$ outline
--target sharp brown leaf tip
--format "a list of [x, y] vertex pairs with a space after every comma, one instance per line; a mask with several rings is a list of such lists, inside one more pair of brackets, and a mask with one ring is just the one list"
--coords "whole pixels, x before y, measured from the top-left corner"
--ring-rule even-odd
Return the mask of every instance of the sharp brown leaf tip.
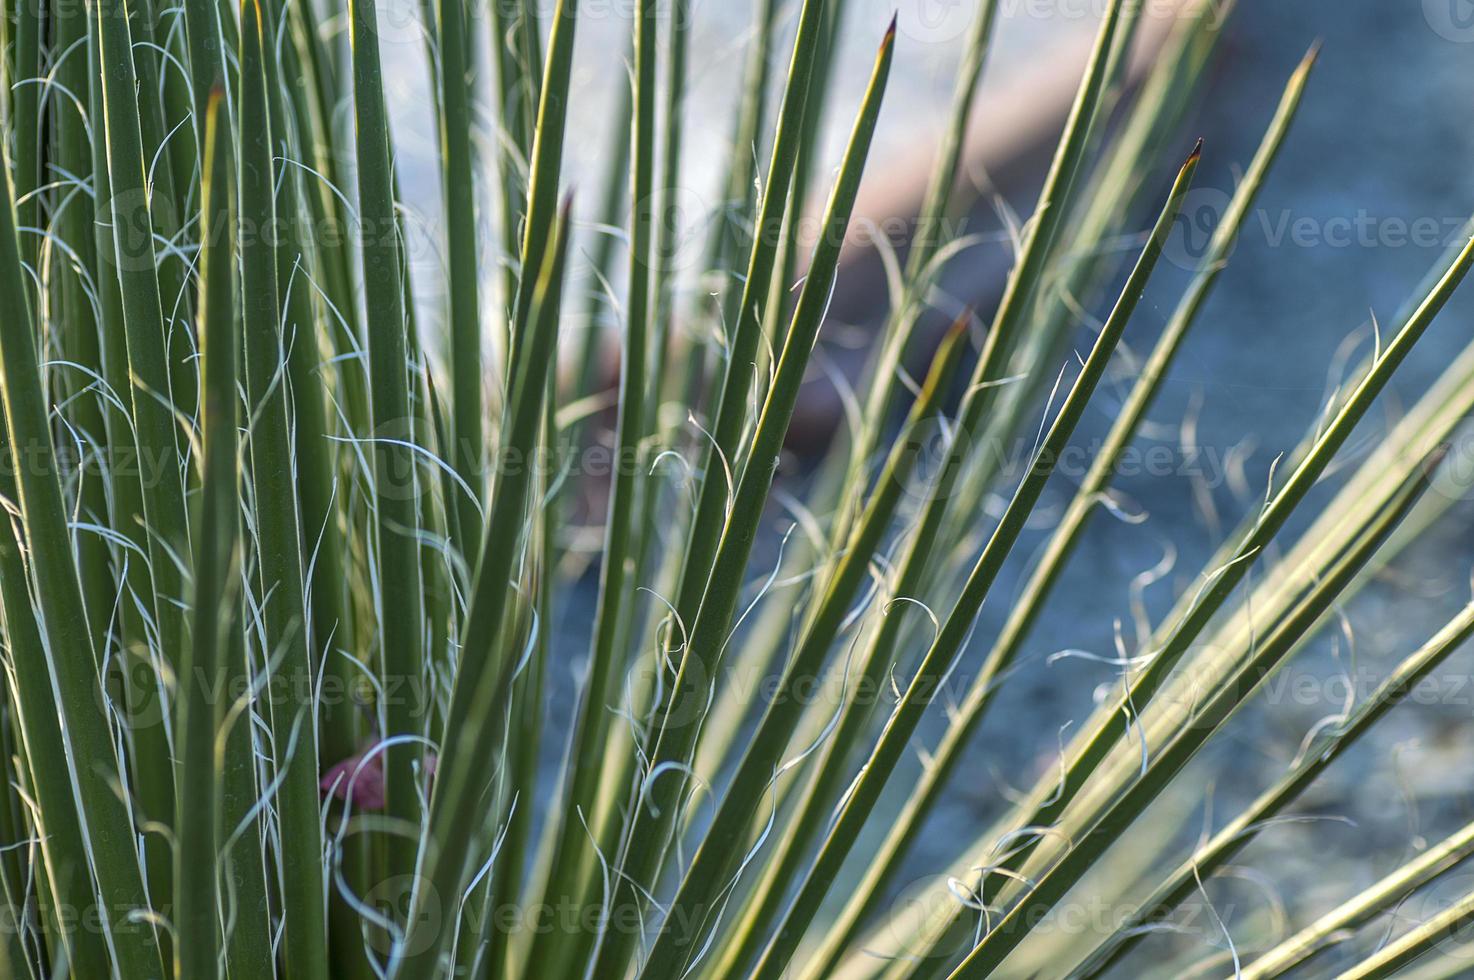
[[1204, 139], [1199, 137], [1192, 151], [1188, 157], [1186, 163], [1190, 164], [1196, 162], [1201, 156], [1204, 144]]
[[899, 11], [894, 11], [883, 41], [884, 45], [893, 43], [897, 30]]
[[1442, 464], [1451, 452], [1452, 447], [1450, 443], [1445, 442], [1434, 448], [1423, 460], [1423, 476], [1430, 479], [1434, 473]]

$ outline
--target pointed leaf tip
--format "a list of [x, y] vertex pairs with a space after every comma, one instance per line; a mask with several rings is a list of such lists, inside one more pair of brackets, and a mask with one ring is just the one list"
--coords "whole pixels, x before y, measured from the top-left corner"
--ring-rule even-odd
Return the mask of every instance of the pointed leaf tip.
[[969, 303], [953, 321], [946, 334], [947, 340], [965, 333], [975, 314], [975, 308]]
[[883, 44], [892, 44], [896, 35], [899, 12], [897, 9], [893, 14], [884, 38]]
[[1204, 144], [1204, 139], [1200, 136], [1197, 140], [1193, 149], [1185, 162], [1189, 164], [1196, 162], [1200, 158]]
[[1431, 479], [1433, 475], [1442, 464], [1451, 452], [1452, 447], [1450, 443], [1444, 442], [1435, 447], [1422, 461], [1424, 479]]

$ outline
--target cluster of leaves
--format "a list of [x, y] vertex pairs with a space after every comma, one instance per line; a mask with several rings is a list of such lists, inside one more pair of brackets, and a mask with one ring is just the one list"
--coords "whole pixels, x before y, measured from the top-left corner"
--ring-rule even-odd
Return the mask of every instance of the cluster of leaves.
[[[797, 503], [774, 485], [820, 336], [898, 43], [891, 25], [858, 106], [834, 107], [831, 54], [847, 13], [843, 0], [799, 2], [785, 74], [777, 57], [785, 28], [776, 0], [758, 0], [733, 136], [697, 276], [677, 262], [690, 0], [635, 0], [630, 74], [588, 255], [602, 289], [571, 310], [572, 202], [561, 200], [578, 2], [440, 0], [422, 7], [443, 196], [443, 289], [433, 309], [413, 301], [375, 2], [17, 0], [4, 6], [6, 199], [0, 207], [0, 380], [7, 445], [0, 489], [12, 516], [0, 538], [6, 672], [0, 805], [0, 975], [146, 978], [763, 977], [1094, 976], [1132, 961], [1136, 947], [1474, 631], [1465, 609], [1353, 710], [1331, 721], [1251, 807], [1165, 870], [1131, 917], [1082, 937], [1037, 928], [1128, 837], [1190, 760], [1390, 552], [1440, 460], [1405, 448], [1440, 444], [1474, 405], [1474, 354], [1464, 356], [1326, 501], [1308, 496], [1474, 262], [1474, 245], [1451, 252], [1174, 609], [1117, 662], [1120, 684], [1061, 748], [1060, 765], [967, 842], [904, 924], [886, 912], [908, 855], [979, 729], [1096, 511], [1114, 507], [1111, 481], [1218, 278], [1297, 112], [1315, 54], [1295, 71], [1195, 273], [1125, 399], [918, 777], [901, 765], [1113, 360], [1189, 196], [1198, 148], [1155, 201], [1186, 110], [1225, 23], [1223, 2], [1188, 2], [1140, 84], [1127, 83], [1143, 5], [1111, 0], [996, 312], [956, 318], [917, 384], [903, 366], [928, 353], [940, 275], [976, 242], [948, 231], [963, 202], [957, 174], [998, 4], [977, 3], [944, 136], [905, 259], [888, 263], [891, 304], [837, 437]], [[1279, 977], [1474, 853], [1466, 828], [1247, 965], [1248, 976]], [[566, 667], [554, 624], [575, 611], [586, 563], [579, 519], [593, 499], [601, 541], [589, 647], [570, 716], [551, 716], [548, 693]], [[1474, 916], [1473, 896], [1388, 945], [1347, 975], [1385, 977]], [[825, 167], [819, 140], [828, 108], [854, 113], [814, 236], [800, 233]], [[1103, 295], [1109, 310], [1084, 356], [1070, 356], [1082, 298]], [[753, 574], [780, 497], [794, 518], [772, 571]], [[600, 351], [610, 310], [620, 342], [618, 393], [604, 391]], [[1039, 427], [1021, 475], [984, 450]], [[607, 406], [616, 418], [607, 472], [588, 465]], [[480, 186], [495, 200], [495, 236], [477, 222]], [[1131, 235], [1143, 205], [1158, 215], [1145, 236]], [[1112, 242], [1134, 251], [1123, 279]], [[477, 146], [484, 109], [497, 136]], [[1309, 530], [1280, 542], [1292, 516]]]

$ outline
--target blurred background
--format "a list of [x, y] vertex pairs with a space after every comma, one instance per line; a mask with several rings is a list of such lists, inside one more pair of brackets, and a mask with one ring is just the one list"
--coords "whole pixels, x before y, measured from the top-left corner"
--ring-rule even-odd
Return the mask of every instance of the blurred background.
[[[914, 856], [917, 877], [935, 872], [1020, 789], [1055, 764], [1057, 728], [1083, 716], [1112, 669], [1077, 658], [1048, 663], [1049, 654], [1070, 648], [1110, 657], [1117, 622], [1131, 622], [1131, 581], [1152, 567], [1164, 573], [1145, 593], [1147, 611], [1158, 615], [1198, 574], [1212, 547], [1261, 501], [1273, 464], [1313, 427], [1332, 389], [1375, 344], [1375, 323], [1387, 327], [1474, 212], [1474, 5], [1467, 0], [1240, 0], [1175, 152], [1160, 162], [1161, 186], [1199, 135], [1207, 147], [1180, 236], [1127, 334], [1127, 345], [1145, 352], [1169, 315], [1213, 218], [1256, 148], [1291, 70], [1316, 40], [1324, 44], [1298, 119], [1216, 293], [1177, 361], [1142, 442], [1167, 447], [1174, 466], [1117, 481], [1136, 524], [1099, 518], [985, 728], [965, 774]], [[1474, 816], [1474, 661], [1466, 651], [1441, 668], [1436, 697], [1399, 709], [1313, 789], [1297, 811], [1329, 818], [1274, 827], [1239, 857], [1240, 872], [1209, 883], [1208, 894], [1228, 934], [1262, 940], [1289, 923], [1296, 928]], [[1444, 482], [1428, 528], [1346, 606], [1338, 624], [1292, 662], [1285, 676], [1307, 682], [1270, 691], [1194, 764], [1193, 793], [1160, 804], [1187, 842], [1220, 823], [1290, 762], [1308, 730], [1343, 708], [1348, 687], [1360, 696], [1468, 600], [1474, 553], [1474, 505], [1455, 483]], [[961, 257], [946, 281], [955, 302], [986, 304], [995, 298], [1010, 251], [1001, 215], [1028, 216], [1043, 167], [1038, 153], [1058, 135], [1104, 0], [1003, 0], [964, 170], [981, 197], [974, 218], [984, 240]], [[920, 191], [950, 102], [957, 59], [977, 5], [971, 0], [900, 0], [898, 53], [861, 206], [871, 218], [904, 217]], [[566, 182], [581, 189], [580, 257], [569, 279], [575, 297], [599, 288], [588, 267], [600, 173], [611, 139], [618, 138], [631, 0], [589, 0], [580, 17]], [[680, 183], [693, 230], [716, 194], [753, 14], [747, 1], [694, 0], [686, 165]], [[415, 4], [386, 9], [391, 95], [403, 188], [409, 188], [416, 281], [428, 324], [438, 318], [438, 172]], [[1437, 321], [1365, 425], [1383, 430], [1474, 338], [1474, 297], [1466, 289]], [[894, 2], [849, 0], [834, 57], [835, 105], [856, 105]], [[855, 253], [840, 281], [826, 337], [863, 349], [864, 328], [885, 312], [871, 258]], [[814, 378], [798, 423], [820, 444], [836, 420], [828, 381]], [[1227, 946], [1223, 935], [1199, 931], [1150, 939], [1190, 959]], [[566, 676], [555, 698], [570, 698], [588, 616], [568, 616]], [[978, 625], [980, 645], [996, 631], [1023, 563], [1018, 561]], [[1099, 438], [1130, 376], [1124, 367], [1079, 438]], [[1149, 58], [1175, 3], [1147, 0], [1142, 60]], [[836, 112], [817, 183], [824, 187], [850, 121], [844, 108]], [[796, 11], [790, 4], [779, 13], [782, 64]], [[1087, 343], [1097, 310], [1081, 310], [1078, 341]], [[1469, 878], [1453, 875], [1446, 892], [1469, 891]], [[492, 146], [496, 121], [488, 117], [481, 140]], [[1059, 485], [1050, 496], [1061, 506], [1073, 488]], [[805, 431], [792, 445], [801, 469]], [[487, 255], [488, 278], [503, 256]]]

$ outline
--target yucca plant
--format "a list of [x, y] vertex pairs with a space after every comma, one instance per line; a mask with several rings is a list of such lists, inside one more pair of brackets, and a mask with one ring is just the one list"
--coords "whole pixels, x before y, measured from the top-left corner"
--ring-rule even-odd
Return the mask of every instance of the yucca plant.
[[[1474, 346], [1385, 433], [1366, 418], [1474, 263], [1474, 244], [1461, 238], [1325, 405], [1321, 419], [1166, 612], [1122, 638], [1092, 715], [1035, 722], [1059, 760], [962, 838], [932, 843], [951, 863], [921, 868], [916, 845], [948, 792], [993, 764], [976, 738], [1042, 621], [1074, 616], [1056, 586], [1101, 510], [1134, 521], [1112, 486], [1190, 329], [1237, 329], [1199, 320], [1306, 96], [1316, 52], [1295, 69], [1201, 255], [1183, 251], [1202, 145], [1185, 140], [1183, 121], [1226, 24], [1222, 0], [1186, 0], [1141, 77], [1130, 69], [1145, 20], [1163, 9], [1109, 0], [1032, 216], [1012, 228], [1012, 269], [996, 309], [963, 308], [938, 285], [976, 246], [962, 161], [999, 5], [975, 2], [944, 136], [911, 234], [883, 247], [889, 294], [860, 375], [844, 380], [845, 424], [805, 466], [786, 449], [805, 384], [826, 367], [823, 345], [891, 72], [908, 59], [907, 38], [839, 0], [755, 3], [740, 98], [709, 215], [686, 214], [693, 3], [634, 0], [628, 74], [608, 79], [617, 133], [595, 193], [573, 198], [569, 181], [577, 0], [421, 3], [439, 174], [398, 171], [377, 3], [5, 0], [5, 194], [0, 213], [0, 377], [6, 450], [0, 488], [11, 518], [0, 544], [5, 680], [0, 742], [0, 976], [33, 978], [679, 978], [1281, 975], [1459, 975], [1448, 941], [1474, 916], [1474, 894], [1379, 939], [1375, 923], [1474, 854], [1472, 828], [1458, 830], [1295, 932], [1249, 923], [1253, 945], [1235, 946], [1224, 925], [1166, 944], [1180, 913], [1265, 829], [1297, 816], [1307, 789], [1474, 634], [1474, 606], [1431, 624], [1373, 692], [1324, 721], [1244, 809], [1182, 845], [1183, 807], [1213, 776], [1188, 765], [1449, 501], [1427, 491], [1474, 402]], [[402, 200], [408, 181], [439, 181], [437, 282], [418, 292]], [[858, 30], [879, 42], [871, 76], [857, 95], [832, 70], [839, 38]], [[1121, 390], [1107, 435], [1080, 457], [1078, 429], [1106, 385]], [[1128, 911], [1095, 928], [1050, 929], [1051, 916], [1098, 901]], [[1176, 300], [1154, 279], [1165, 253], [1192, 273]], [[1172, 315], [1154, 339], [1137, 314], [1147, 294]], [[840, 159], [824, 156], [829, 116], [849, 133]], [[605, 346], [618, 346], [618, 381], [605, 384]], [[1001, 628], [978, 628], [985, 603], [1003, 611]]]

